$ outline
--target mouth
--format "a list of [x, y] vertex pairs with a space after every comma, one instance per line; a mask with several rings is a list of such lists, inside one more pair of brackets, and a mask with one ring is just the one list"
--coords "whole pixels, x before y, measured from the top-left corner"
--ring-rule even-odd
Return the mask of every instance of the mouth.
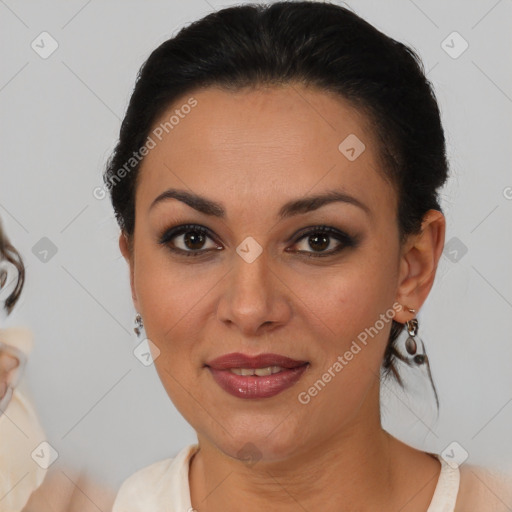
[[291, 387], [299, 380], [310, 365], [308, 361], [295, 360], [278, 354], [263, 354], [256, 356], [250, 356], [239, 353], [231, 353], [212, 360], [205, 365], [209, 370], [215, 381], [222, 389], [230, 394], [239, 398], [268, 398], [274, 396]]

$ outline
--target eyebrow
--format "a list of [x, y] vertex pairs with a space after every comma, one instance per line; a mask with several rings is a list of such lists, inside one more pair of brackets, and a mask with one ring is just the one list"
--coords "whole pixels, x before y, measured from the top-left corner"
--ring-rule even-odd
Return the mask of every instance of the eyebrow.
[[[341, 202], [354, 205], [362, 209], [367, 214], [371, 217], [371, 211], [369, 207], [356, 198], [343, 192], [337, 191], [330, 191], [325, 193], [320, 194], [289, 201], [282, 206], [277, 215], [278, 219], [282, 220], [289, 217], [300, 214], [304, 214], [318, 209], [328, 204], [335, 202]], [[157, 204], [171, 199], [175, 199], [184, 203], [203, 214], [225, 219], [226, 215], [226, 211], [222, 204], [191, 192], [175, 189], [168, 189], [155, 198], [150, 206], [150, 210]]]

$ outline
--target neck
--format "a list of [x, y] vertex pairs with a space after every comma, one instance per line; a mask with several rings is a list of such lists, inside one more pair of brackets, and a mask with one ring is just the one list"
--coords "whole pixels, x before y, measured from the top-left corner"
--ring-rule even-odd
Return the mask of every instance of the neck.
[[[200, 449], [191, 461], [189, 478], [193, 508], [204, 512], [234, 512], [240, 510], [240, 503], [247, 512], [260, 512], [271, 507], [274, 512], [285, 512], [302, 510], [318, 510], [320, 506], [324, 512], [366, 511], [375, 510], [398, 510], [403, 496], [398, 496], [398, 482], [404, 475], [398, 475], [397, 467], [403, 462], [403, 453], [399, 459], [400, 445], [405, 446], [382, 429], [379, 413], [371, 415], [364, 411], [364, 404], [359, 413], [350, 424], [329, 438], [317, 443], [310, 443], [301, 451], [286, 460], [274, 461], [260, 460], [250, 466], [242, 461], [227, 456], [207, 440], [198, 435]], [[378, 385], [375, 391], [378, 399]], [[375, 411], [375, 405], [368, 410]]]

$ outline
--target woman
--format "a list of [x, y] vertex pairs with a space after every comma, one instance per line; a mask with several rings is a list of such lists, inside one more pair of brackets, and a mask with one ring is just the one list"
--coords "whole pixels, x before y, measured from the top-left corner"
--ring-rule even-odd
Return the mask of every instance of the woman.
[[[18, 512], [24, 507], [33, 491], [41, 485], [46, 473], [47, 455], [44, 450], [38, 449], [45, 436], [22, 377], [26, 360], [32, 349], [32, 332], [26, 328], [1, 326], [0, 331], [0, 512]], [[0, 312], [10, 314], [18, 301], [24, 285], [25, 269], [22, 259], [5, 234], [0, 223]]]
[[[329, 3], [277, 2], [269, 6], [248, 5], [219, 10], [185, 28], [154, 51], [141, 69], [121, 130], [119, 140], [104, 176], [121, 230], [119, 247], [129, 266], [137, 332], [145, 331], [158, 374], [174, 405], [197, 432], [198, 443], [183, 448], [179, 454], [138, 471], [122, 484], [113, 512], [164, 510], [182, 511], [291, 510], [467, 511], [481, 498], [481, 510], [493, 510], [491, 501], [505, 503], [505, 489], [499, 491], [499, 501], [488, 494], [473, 468], [406, 445], [381, 427], [379, 396], [381, 374], [400, 379], [398, 362], [430, 368], [418, 335], [417, 314], [432, 288], [444, 242], [445, 222], [437, 196], [448, 175], [444, 136], [436, 99], [415, 52], [381, 33], [349, 10]], [[397, 342], [405, 324], [408, 334], [404, 348]]]
[[[102, 486], [83, 472], [57, 463], [53, 465], [47, 439], [32, 402], [26, 381], [22, 379], [25, 365], [33, 346], [33, 335], [31, 330], [23, 327], [1, 327], [0, 332], [0, 512], [61, 512], [75, 510], [85, 511], [98, 510], [99, 505], [106, 511], [112, 506], [114, 496], [108, 487]], [[22, 258], [5, 234], [0, 223], [0, 309], [10, 314], [19, 299], [25, 283], [25, 268]]]

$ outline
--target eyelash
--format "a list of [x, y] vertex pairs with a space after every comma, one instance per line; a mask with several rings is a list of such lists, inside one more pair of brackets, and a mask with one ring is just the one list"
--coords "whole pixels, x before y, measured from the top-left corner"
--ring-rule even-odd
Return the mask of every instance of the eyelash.
[[[310, 257], [326, 257], [331, 256], [340, 252], [345, 248], [355, 247], [359, 244], [356, 239], [345, 233], [329, 226], [320, 225], [307, 228], [300, 232], [294, 243], [294, 245], [309, 235], [316, 234], [328, 235], [342, 243], [336, 248], [327, 252], [317, 253], [309, 251], [296, 251], [300, 254]], [[215, 238], [208, 229], [200, 225], [194, 224], [187, 224], [168, 229], [159, 238], [158, 243], [165, 246], [171, 251], [181, 256], [190, 257], [197, 257], [216, 249], [199, 250], [195, 251], [185, 251], [169, 245], [170, 241], [177, 236], [190, 232], [199, 233], [206, 236], [215, 241]]]

